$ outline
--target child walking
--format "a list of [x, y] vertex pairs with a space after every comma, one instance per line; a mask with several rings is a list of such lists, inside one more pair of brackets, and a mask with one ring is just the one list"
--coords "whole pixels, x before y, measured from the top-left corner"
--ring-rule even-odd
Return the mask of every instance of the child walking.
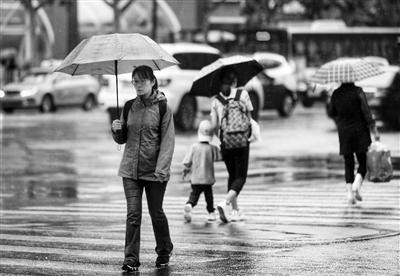
[[214, 162], [217, 161], [222, 160], [222, 157], [219, 148], [214, 145], [210, 144], [213, 136], [213, 129], [210, 121], [205, 120], [200, 123], [198, 130], [198, 142], [193, 144], [183, 160], [183, 178], [186, 179], [186, 176], [190, 173], [191, 192], [188, 200], [184, 208], [184, 218], [186, 222], [190, 222], [192, 217], [192, 208], [196, 206], [198, 202], [201, 193], [204, 192], [206, 203], [206, 208], [208, 212], [208, 221], [214, 221], [216, 220], [213, 196], [212, 186], [215, 182], [214, 169]]

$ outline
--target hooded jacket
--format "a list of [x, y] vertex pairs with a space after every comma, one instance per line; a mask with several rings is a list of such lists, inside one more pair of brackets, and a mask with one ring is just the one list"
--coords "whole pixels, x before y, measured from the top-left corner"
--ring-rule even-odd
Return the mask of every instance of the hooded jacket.
[[125, 178], [131, 178], [137, 180], [142, 180], [162, 182], [169, 180], [170, 174], [170, 169], [175, 142], [175, 136], [172, 111], [168, 106], [160, 124], [159, 101], [166, 100], [165, 96], [156, 90], [148, 99], [143, 99], [139, 97], [134, 101], [127, 117], [127, 122], [124, 121], [123, 111], [120, 119], [123, 126], [122, 130], [117, 132], [112, 132], [113, 139], [120, 144], [126, 144], [120, 165], [118, 175]]

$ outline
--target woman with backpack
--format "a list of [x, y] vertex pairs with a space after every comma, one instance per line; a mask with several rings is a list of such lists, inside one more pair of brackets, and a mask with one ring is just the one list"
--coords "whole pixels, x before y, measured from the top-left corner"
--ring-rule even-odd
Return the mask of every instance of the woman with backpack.
[[132, 73], [132, 82], [138, 97], [126, 103], [120, 120], [114, 120], [111, 127], [113, 139], [119, 144], [126, 144], [121, 162], [118, 175], [122, 177], [127, 206], [127, 211], [125, 245], [125, 258], [123, 263], [122, 270], [129, 272], [137, 271], [139, 266], [140, 233], [142, 214], [142, 194], [145, 189], [149, 213], [151, 217], [156, 243], [155, 250], [158, 256], [156, 260], [156, 267], [162, 267], [168, 265], [173, 246], [170, 236], [168, 222], [162, 207], [163, 200], [170, 174], [170, 169], [174, 148], [175, 138], [172, 111], [168, 106], [164, 94], [158, 90], [157, 80], [149, 66], [138, 66]]
[[[238, 201], [238, 196], [242, 189], [246, 181], [248, 169], [249, 153], [249, 141], [251, 130], [251, 112], [253, 108], [248, 92], [242, 89], [237, 89], [237, 73], [232, 67], [226, 67], [222, 69], [220, 76], [221, 88], [220, 93], [212, 98], [211, 105], [211, 119], [212, 125], [221, 141], [221, 152], [229, 175], [228, 180], [228, 191], [225, 200], [219, 203], [217, 207], [221, 221], [225, 222], [242, 220], [243, 218], [239, 210]], [[230, 122], [233, 118], [237, 118], [235, 122]], [[232, 125], [239, 129], [231, 129]], [[233, 115], [226, 116], [228, 113]]]

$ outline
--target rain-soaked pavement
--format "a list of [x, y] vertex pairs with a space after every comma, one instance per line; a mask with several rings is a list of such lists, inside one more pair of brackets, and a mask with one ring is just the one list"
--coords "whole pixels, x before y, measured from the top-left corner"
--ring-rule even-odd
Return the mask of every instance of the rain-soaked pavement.
[[[168, 186], [164, 204], [175, 248], [170, 268], [158, 270], [154, 268], [154, 238], [146, 207], [143, 215], [140, 275], [388, 275], [399, 275], [400, 214], [399, 177], [400, 163], [399, 132], [383, 131], [382, 140], [392, 151], [396, 177], [389, 183], [366, 183], [363, 189], [364, 201], [351, 208], [345, 203], [342, 162], [337, 153], [337, 135], [333, 123], [326, 118], [323, 108], [318, 106], [312, 109], [297, 108], [295, 113], [290, 119], [280, 119], [273, 113], [266, 112], [262, 117], [261, 123], [263, 142], [252, 145], [249, 178], [239, 200], [246, 221], [224, 224], [219, 222], [207, 223], [203, 197], [194, 211], [194, 217], [190, 225], [183, 222], [182, 210], [189, 192], [189, 185], [180, 180], [180, 162], [188, 146], [197, 139], [195, 133], [177, 133], [175, 153], [172, 166], [173, 176]], [[0, 268], [3, 275], [120, 275], [124, 239], [125, 203], [121, 181], [116, 175], [122, 152], [111, 139], [107, 115], [101, 109], [86, 113], [77, 109], [65, 109], [53, 114], [40, 114], [33, 111], [17, 112], [11, 115], [1, 114], [1, 205]], [[216, 204], [224, 197], [226, 176], [223, 163], [218, 162], [217, 167], [217, 182], [214, 188]]]

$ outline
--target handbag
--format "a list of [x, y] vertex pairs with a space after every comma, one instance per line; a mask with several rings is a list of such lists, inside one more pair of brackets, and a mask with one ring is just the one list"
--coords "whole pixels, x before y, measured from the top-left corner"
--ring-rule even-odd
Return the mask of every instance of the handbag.
[[367, 176], [369, 181], [376, 182], [388, 182], [392, 178], [393, 172], [393, 168], [391, 160], [391, 156], [390, 152], [385, 145], [378, 141], [372, 142], [367, 153]]

